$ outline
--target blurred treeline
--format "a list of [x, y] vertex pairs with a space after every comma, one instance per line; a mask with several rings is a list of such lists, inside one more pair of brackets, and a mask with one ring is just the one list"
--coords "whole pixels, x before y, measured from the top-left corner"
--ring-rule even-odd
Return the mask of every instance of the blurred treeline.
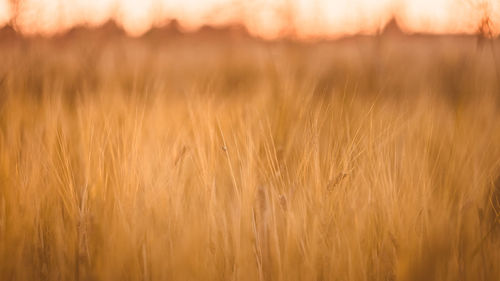
[[70, 104], [77, 99], [110, 91], [144, 95], [150, 92], [161, 92], [165, 95], [184, 95], [191, 92], [190, 82], [195, 81], [206, 86], [206, 94], [228, 97], [249, 97], [256, 91], [267, 91], [271, 94], [293, 88], [313, 89], [314, 94], [319, 97], [346, 93], [373, 97], [410, 98], [415, 95], [426, 94], [445, 100], [455, 107], [467, 102], [476, 97], [479, 93], [500, 96], [500, 40], [488, 39], [465, 35], [408, 35], [395, 31], [373, 36], [358, 36], [327, 41], [304, 42], [285, 39], [269, 41], [251, 37], [241, 26], [220, 28], [205, 27], [192, 34], [183, 34], [173, 26], [155, 29], [138, 38], [128, 37], [111, 22], [98, 29], [77, 28], [65, 34], [49, 38], [39, 37], [23, 38], [4, 28], [0, 34], [0, 95], [23, 94], [37, 99], [56, 94], [64, 96]]

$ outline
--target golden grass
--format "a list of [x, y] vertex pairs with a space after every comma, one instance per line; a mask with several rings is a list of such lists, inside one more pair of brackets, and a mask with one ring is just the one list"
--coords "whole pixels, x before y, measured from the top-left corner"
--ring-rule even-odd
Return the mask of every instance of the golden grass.
[[500, 125], [499, 88], [487, 50], [476, 49], [472, 39], [442, 39], [403, 41], [388, 38], [312, 45], [252, 42], [173, 42], [163, 45], [128, 39], [110, 44], [79, 41], [37, 40], [1, 46], [0, 125], [0, 280], [500, 280]]

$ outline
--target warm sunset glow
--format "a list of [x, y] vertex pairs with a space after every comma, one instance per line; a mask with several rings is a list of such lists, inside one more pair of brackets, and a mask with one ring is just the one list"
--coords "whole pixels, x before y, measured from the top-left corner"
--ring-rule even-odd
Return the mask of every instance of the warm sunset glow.
[[[274, 37], [286, 32], [292, 32], [299, 37], [322, 36], [338, 36], [357, 33], [375, 33], [394, 15], [404, 30], [408, 32], [452, 33], [470, 33], [476, 31], [480, 20], [485, 15], [490, 18], [496, 33], [500, 31], [500, 2], [495, 0], [357, 0], [350, 1], [336, 0], [275, 0], [271, 1], [205, 0], [201, 1], [191, 0], [68, 0], [24, 0], [18, 1], [0, 0], [0, 25], [4, 25], [15, 18], [17, 28], [27, 34], [37, 33], [50, 34], [63, 31], [76, 25], [86, 24], [94, 26], [102, 23], [109, 19], [114, 19], [131, 35], [140, 35], [153, 26], [159, 25], [172, 18], [177, 18], [185, 29], [194, 29], [204, 24], [243, 23], [252, 33], [266, 37]], [[13, 7], [18, 2], [17, 14]]]

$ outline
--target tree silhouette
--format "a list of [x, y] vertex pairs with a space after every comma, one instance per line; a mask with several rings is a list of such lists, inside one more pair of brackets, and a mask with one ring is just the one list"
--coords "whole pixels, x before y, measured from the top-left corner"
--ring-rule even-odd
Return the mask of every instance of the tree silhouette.
[[17, 21], [20, 13], [22, 2], [21, 0], [9, 0], [10, 8], [10, 16], [9, 25], [13, 27], [14, 29], [17, 25]]
[[488, 43], [491, 51], [492, 60], [494, 67], [495, 73], [497, 77], [497, 84], [500, 90], [500, 72], [497, 59], [495, 44], [495, 38], [493, 22], [491, 19], [492, 17], [492, 10], [487, 0], [465, 0], [466, 4], [468, 4], [474, 11], [478, 11], [481, 15], [477, 27], [477, 42], [479, 50], [483, 50]]

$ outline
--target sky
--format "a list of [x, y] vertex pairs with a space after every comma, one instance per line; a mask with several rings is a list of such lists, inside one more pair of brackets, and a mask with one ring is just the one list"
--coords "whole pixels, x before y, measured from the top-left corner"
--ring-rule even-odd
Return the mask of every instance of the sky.
[[177, 19], [185, 30], [193, 30], [205, 24], [218, 25], [237, 23], [245, 25], [252, 34], [268, 38], [278, 37], [284, 34], [293, 34], [298, 37], [336, 37], [358, 33], [369, 34], [377, 33], [393, 16], [397, 20], [402, 29], [407, 32], [446, 33], [472, 33], [478, 30], [479, 21], [486, 16], [490, 17], [494, 34], [500, 34], [500, 0], [245, 0], [67, 0], [0, 0], [0, 27], [14, 20], [16, 28], [25, 34], [43, 34], [48, 35], [65, 31], [74, 26], [82, 25], [97, 26], [112, 18], [132, 36], [139, 36], [154, 26], [160, 26], [172, 19]]

